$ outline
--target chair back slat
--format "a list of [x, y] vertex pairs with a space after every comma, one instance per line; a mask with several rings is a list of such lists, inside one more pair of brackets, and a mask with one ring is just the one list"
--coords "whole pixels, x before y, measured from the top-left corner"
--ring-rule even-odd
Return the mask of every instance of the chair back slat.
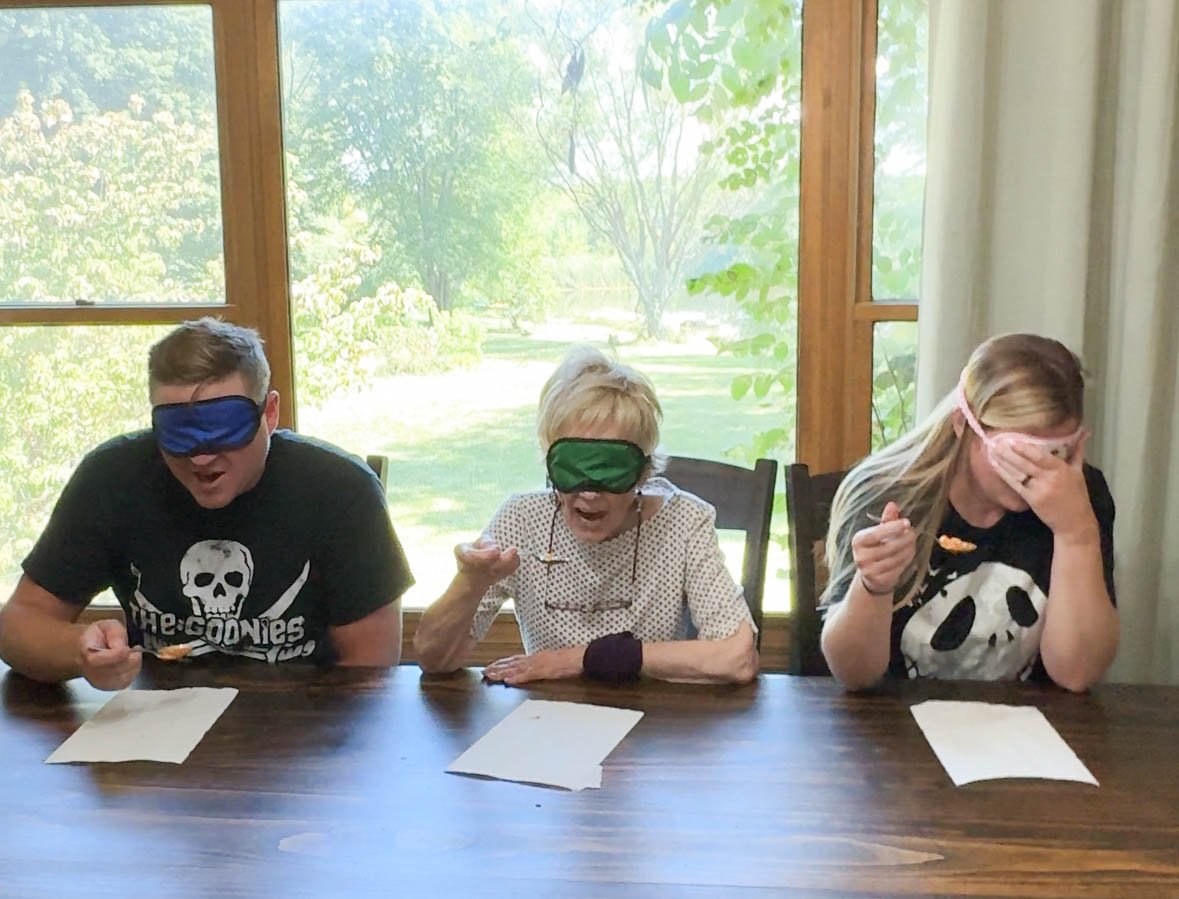
[[376, 474], [386, 492], [388, 488], [388, 470], [389, 464], [388, 457], [381, 455], [370, 455], [366, 457], [366, 462]]
[[717, 529], [744, 531], [745, 539], [741, 582], [747, 604], [760, 633], [762, 625], [762, 606], [777, 467], [776, 460], [759, 458], [752, 469], [721, 462], [674, 456], [669, 459], [663, 475], [680, 489], [698, 496], [716, 508]]
[[822, 619], [818, 609], [818, 602], [826, 583], [827, 573], [823, 565], [824, 547], [835, 492], [848, 472], [841, 471], [811, 476], [806, 464], [796, 463], [785, 468], [786, 496], [793, 597], [793, 609], [791, 614], [790, 653], [787, 672], [799, 675], [829, 675], [830, 671], [822, 654], [820, 643]]

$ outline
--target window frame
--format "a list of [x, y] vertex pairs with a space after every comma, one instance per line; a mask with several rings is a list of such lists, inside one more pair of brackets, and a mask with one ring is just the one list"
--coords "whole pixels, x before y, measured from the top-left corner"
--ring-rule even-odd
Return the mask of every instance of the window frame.
[[875, 168], [875, 123], [877, 0], [803, 0], [803, 123], [801, 139], [797, 459], [818, 473], [845, 469], [870, 451], [871, 435], [873, 328], [878, 321], [917, 321], [917, 303], [872, 298], [873, 191]]

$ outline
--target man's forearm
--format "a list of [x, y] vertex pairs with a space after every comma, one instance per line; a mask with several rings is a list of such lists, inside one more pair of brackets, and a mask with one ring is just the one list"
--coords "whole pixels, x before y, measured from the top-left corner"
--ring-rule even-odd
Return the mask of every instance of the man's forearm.
[[0, 613], [0, 658], [14, 670], [32, 679], [49, 683], [61, 682], [80, 675], [81, 634], [85, 629], [85, 625], [62, 621], [39, 614], [11, 601]]

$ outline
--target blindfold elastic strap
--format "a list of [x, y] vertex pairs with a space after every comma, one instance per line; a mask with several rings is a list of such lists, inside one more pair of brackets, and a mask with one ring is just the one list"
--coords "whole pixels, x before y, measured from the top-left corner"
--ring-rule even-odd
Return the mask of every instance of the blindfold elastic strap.
[[[964, 371], [958, 385], [956, 392], [957, 405], [970, 427], [985, 443], [989, 443], [991, 439], [984, 431], [977, 417], [973, 413], [965, 396], [965, 371]], [[1083, 426], [1079, 426], [1075, 432], [1069, 436], [1057, 439], [1040, 438], [1029, 435], [1021, 435], [1020, 439], [1028, 443], [1035, 444], [1040, 446], [1073, 445], [1080, 437], [1083, 432]]]
[[964, 371], [957, 387], [957, 405], [971, 428], [979, 437], [985, 441], [987, 437], [980, 423], [972, 411], [966, 398], [965, 389], [965, 371]]

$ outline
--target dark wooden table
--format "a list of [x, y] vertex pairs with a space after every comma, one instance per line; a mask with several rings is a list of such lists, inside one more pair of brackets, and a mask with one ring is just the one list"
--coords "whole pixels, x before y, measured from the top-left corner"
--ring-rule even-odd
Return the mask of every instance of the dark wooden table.
[[[476, 672], [424, 679], [416, 668], [356, 671], [195, 663], [169, 666], [149, 660], [140, 688], [237, 685], [241, 692], [184, 765], [138, 763], [46, 766], [43, 759], [109, 697], [81, 683], [46, 688], [0, 669], [0, 896], [18, 899], [218, 897], [683, 896], [1179, 896], [1179, 689], [1104, 687], [1088, 696], [1010, 685], [899, 684], [869, 696], [846, 696], [831, 681], [770, 675], [743, 688], [648, 684], [616, 690], [570, 681], [526, 691], [482, 684]], [[528, 696], [642, 708], [646, 716], [606, 761], [602, 789], [574, 793], [442, 773], [452, 760]], [[931, 696], [1039, 705], [1102, 785], [1001, 780], [954, 788], [906, 708]]]

